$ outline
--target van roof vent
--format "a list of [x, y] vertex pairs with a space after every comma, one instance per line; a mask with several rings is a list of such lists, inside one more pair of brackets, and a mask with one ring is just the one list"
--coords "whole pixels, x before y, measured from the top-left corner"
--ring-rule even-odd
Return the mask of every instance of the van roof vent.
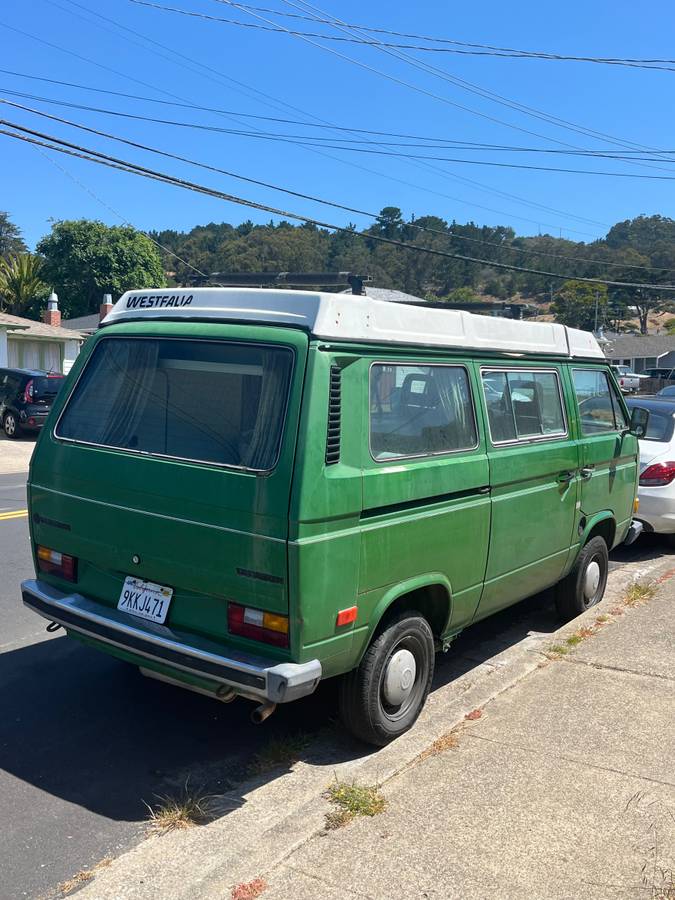
[[331, 465], [339, 462], [340, 458], [341, 409], [341, 370], [339, 366], [332, 365], [330, 371], [330, 380], [328, 414], [326, 449], [325, 457], [326, 465]]

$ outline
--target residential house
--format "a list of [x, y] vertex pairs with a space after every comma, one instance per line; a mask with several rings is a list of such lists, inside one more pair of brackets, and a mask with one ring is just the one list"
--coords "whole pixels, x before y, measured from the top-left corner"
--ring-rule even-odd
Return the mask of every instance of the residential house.
[[675, 367], [675, 335], [662, 334], [658, 335], [646, 335], [604, 332], [604, 339], [608, 342], [603, 345], [605, 354], [613, 364], [620, 364], [629, 366], [633, 372], [640, 373], [647, 369], [662, 367]]
[[0, 312], [0, 367], [24, 368], [67, 373], [70, 369], [79, 352], [84, 337], [81, 332], [61, 327], [61, 315], [56, 294], [52, 292], [41, 322]]

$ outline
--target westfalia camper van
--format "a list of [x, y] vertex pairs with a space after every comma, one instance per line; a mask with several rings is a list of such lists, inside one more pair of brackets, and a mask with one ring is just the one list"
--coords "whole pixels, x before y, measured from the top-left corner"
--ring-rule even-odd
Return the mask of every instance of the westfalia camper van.
[[36, 578], [22, 584], [23, 603], [76, 638], [139, 667], [144, 673], [227, 701], [239, 696], [257, 701], [253, 720], [314, 691], [322, 678], [339, 678], [340, 711], [348, 729], [365, 741], [382, 745], [409, 729], [425, 703], [432, 679], [435, 650], [446, 649], [467, 625], [553, 585], [560, 614], [571, 618], [597, 603], [604, 593], [610, 548], [636, 536], [637, 435], [643, 434], [646, 413], [637, 409], [632, 421], [594, 336], [552, 323], [528, 323], [339, 294], [271, 290], [205, 289], [125, 293], [84, 348], [56, 400], [32, 459], [28, 489]]

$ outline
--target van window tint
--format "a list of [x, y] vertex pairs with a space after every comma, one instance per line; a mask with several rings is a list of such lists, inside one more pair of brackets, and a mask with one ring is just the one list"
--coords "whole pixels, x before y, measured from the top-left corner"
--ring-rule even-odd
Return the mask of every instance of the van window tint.
[[107, 338], [98, 343], [56, 428], [57, 437], [137, 452], [264, 470], [272, 469], [277, 458], [285, 412], [293, 355], [288, 349], [210, 341]]
[[494, 443], [559, 435], [565, 435], [566, 429], [559, 388], [557, 373], [548, 371], [518, 370], [483, 371], [482, 376], [491, 436]]
[[573, 375], [581, 422], [582, 434], [588, 435], [619, 430], [625, 428], [627, 424], [618, 396], [610, 382], [606, 372], [597, 370], [574, 370]]
[[476, 427], [467, 372], [463, 367], [431, 365], [427, 366], [374, 364], [371, 369], [370, 388], [370, 440], [372, 456], [377, 460], [426, 455], [473, 448], [478, 444]]

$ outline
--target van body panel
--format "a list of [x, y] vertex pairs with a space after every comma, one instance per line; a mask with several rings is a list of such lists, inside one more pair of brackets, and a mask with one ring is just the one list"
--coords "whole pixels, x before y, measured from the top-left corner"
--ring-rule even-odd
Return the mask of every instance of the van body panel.
[[[127, 574], [174, 588], [168, 622], [175, 627], [222, 639], [227, 636], [227, 600], [283, 614], [288, 612], [287, 558], [288, 508], [297, 430], [308, 338], [297, 330], [245, 326], [156, 323], [141, 330], [143, 337], [200, 340], [289, 347], [295, 355], [284, 433], [277, 465], [271, 473], [259, 473], [205, 463], [159, 457], [61, 440], [48, 428], [37, 445], [29, 475], [33, 541], [78, 557], [80, 589], [99, 602], [115, 607]], [[108, 329], [90, 341], [84, 353], [89, 357], [100, 341], [137, 334], [139, 326], [122, 325]], [[62, 392], [52, 421], [56, 421], [68, 397]], [[72, 377], [75, 381], [87, 360], [81, 357]], [[250, 639], [229, 638], [235, 644], [249, 646]], [[287, 655], [287, 651], [272, 650], [273, 655]]]
[[492, 442], [489, 451], [492, 515], [489, 556], [484, 590], [479, 609], [480, 618], [550, 586], [562, 577], [573, 538], [578, 488], [579, 451], [573, 439], [570, 423], [575, 413], [565, 401], [564, 367], [528, 363], [509, 365], [507, 371], [557, 372], [565, 417], [566, 436], [527, 440], [517, 440], [501, 446]]
[[[369, 438], [369, 410], [366, 406], [366, 430], [362, 440], [363, 486], [362, 538], [359, 583], [360, 599], [367, 617], [372, 614], [382, 589], [430, 572], [442, 573], [452, 588], [452, 612], [448, 630], [468, 624], [474, 616], [485, 573], [490, 526], [489, 470], [482, 422], [476, 406], [477, 387], [471, 361], [464, 359], [402, 357], [385, 360], [390, 368], [442, 367], [466, 372], [476, 436], [469, 447], [430, 455], [378, 461], [374, 459]], [[380, 364], [376, 356], [362, 361], [367, 365]], [[362, 390], [362, 402], [370, 403], [369, 395]]]

